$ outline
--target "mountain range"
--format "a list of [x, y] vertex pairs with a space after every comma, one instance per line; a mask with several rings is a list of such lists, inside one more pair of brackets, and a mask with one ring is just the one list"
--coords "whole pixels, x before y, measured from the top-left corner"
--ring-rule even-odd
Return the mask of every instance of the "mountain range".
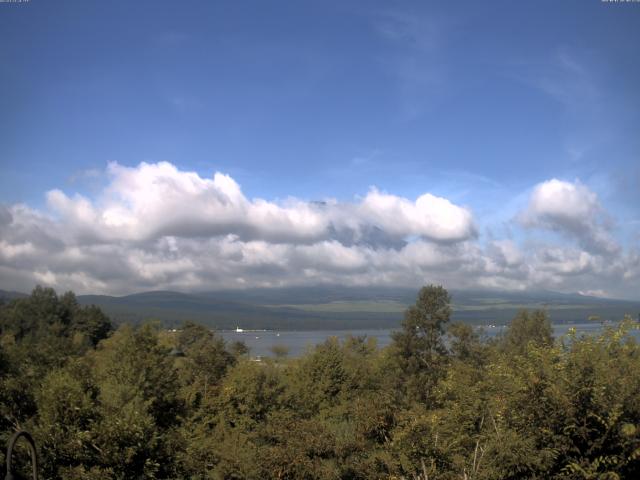
[[[323, 286], [316, 287], [272, 288], [186, 293], [171, 291], [153, 291], [122, 296], [94, 295], [81, 295], [77, 297], [81, 305], [98, 305], [117, 323], [137, 323], [148, 320], [158, 320], [168, 327], [178, 327], [185, 321], [193, 321], [219, 329], [245, 328], [253, 329], [308, 330], [394, 328], [399, 326], [404, 310], [415, 301], [418, 289], [400, 288]], [[640, 310], [640, 301], [629, 301], [547, 291], [450, 290], [453, 302], [452, 320], [478, 324], [505, 324], [521, 309], [547, 309], [553, 323], [578, 323], [595, 317], [603, 320], [617, 321], [627, 313], [638, 319]], [[0, 290], [0, 298], [7, 300], [27, 296], [23, 293]]]

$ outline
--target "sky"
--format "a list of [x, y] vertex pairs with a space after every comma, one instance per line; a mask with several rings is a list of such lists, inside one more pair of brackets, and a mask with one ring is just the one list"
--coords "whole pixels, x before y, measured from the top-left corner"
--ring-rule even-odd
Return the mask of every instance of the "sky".
[[0, 2], [0, 289], [28, 291], [38, 284], [81, 293], [123, 294], [162, 289], [189, 291], [319, 284], [413, 286], [437, 282], [449, 288], [544, 289], [640, 300], [640, 3], [593, 0], [413, 2], [335, 1], [63, 1]]

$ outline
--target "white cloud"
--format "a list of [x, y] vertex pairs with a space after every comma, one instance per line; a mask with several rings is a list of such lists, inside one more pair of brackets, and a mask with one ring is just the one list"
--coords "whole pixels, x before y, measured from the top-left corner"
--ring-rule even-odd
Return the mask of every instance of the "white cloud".
[[211, 179], [180, 170], [168, 163], [144, 164], [132, 168], [110, 163], [107, 172], [109, 183], [96, 198], [91, 199], [54, 190], [47, 194], [48, 212], [37, 211], [23, 205], [0, 206], [0, 288], [25, 291], [39, 282], [83, 293], [125, 293], [155, 289], [200, 290], [257, 286], [310, 285], [319, 283], [412, 286], [435, 282], [455, 288], [479, 287], [516, 289], [547, 288], [574, 291], [626, 291], [640, 277], [640, 256], [636, 251], [622, 252], [604, 229], [607, 217], [594, 193], [582, 184], [551, 180], [534, 187], [527, 209], [519, 217], [530, 228], [550, 229], [577, 240], [577, 246], [520, 243], [509, 239], [495, 239], [485, 244], [478, 234], [471, 211], [446, 199], [426, 193], [413, 200], [372, 188], [363, 198], [350, 202], [309, 202], [291, 198], [279, 203], [263, 199], [248, 199], [232, 177], [217, 172]]
[[578, 292], [580, 295], [594, 297], [602, 297], [606, 298], [610, 295], [605, 291], [600, 289], [601, 290], [594, 290], [580, 291]]
[[82, 196], [69, 197], [57, 189], [47, 193], [48, 205], [63, 221], [72, 225], [76, 232], [82, 232], [84, 237], [106, 241], [134, 241], [145, 242], [165, 236], [188, 237], [211, 237], [232, 234], [243, 240], [263, 240], [275, 243], [311, 243], [331, 239], [332, 235], [348, 234], [357, 241], [362, 240], [372, 228], [379, 228], [393, 238], [400, 239], [410, 236], [421, 236], [438, 241], [462, 241], [475, 233], [471, 213], [445, 199], [426, 194], [418, 198], [416, 202], [372, 189], [361, 203], [343, 204], [332, 202], [317, 204], [291, 199], [283, 203], [276, 203], [261, 199], [250, 200], [245, 197], [239, 185], [228, 175], [216, 173], [212, 179], [205, 179], [193, 172], [182, 172], [168, 162], [154, 164], [143, 163], [133, 169], [112, 163], [109, 167], [111, 182], [100, 199], [94, 204]]
[[501, 266], [508, 267], [518, 266], [522, 264], [524, 259], [523, 254], [513, 240], [505, 239], [503, 240], [496, 240], [491, 243], [488, 250], [493, 253], [494, 260]]
[[403, 198], [383, 193], [374, 188], [367, 195], [358, 207], [358, 215], [368, 223], [376, 225], [392, 235], [399, 236], [415, 235], [438, 241], [460, 241], [468, 239], [476, 235], [471, 214], [468, 210], [452, 204], [449, 200], [426, 193], [413, 202]]
[[521, 214], [520, 219], [525, 226], [549, 229], [558, 232], [576, 239], [583, 248], [593, 253], [614, 254], [619, 251], [619, 247], [608, 232], [611, 222], [600, 204], [596, 194], [578, 181], [572, 183], [556, 179], [552, 179], [539, 184], [534, 188], [530, 198], [528, 208]]

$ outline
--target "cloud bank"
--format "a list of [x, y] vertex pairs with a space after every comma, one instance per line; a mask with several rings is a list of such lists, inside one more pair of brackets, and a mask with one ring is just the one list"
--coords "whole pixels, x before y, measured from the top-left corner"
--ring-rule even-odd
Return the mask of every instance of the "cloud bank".
[[601, 291], [621, 296], [640, 279], [640, 256], [636, 250], [624, 251], [608, 232], [613, 222], [594, 193], [581, 183], [553, 179], [533, 187], [527, 207], [512, 222], [526, 231], [545, 231], [558, 234], [560, 241], [545, 243], [528, 239], [483, 239], [471, 209], [427, 192], [413, 200], [372, 188], [365, 196], [348, 203], [326, 198], [321, 201], [248, 199], [234, 179], [220, 172], [207, 179], [166, 162], [154, 164], [143, 163], [133, 168], [113, 163], [107, 167], [108, 183], [95, 199], [53, 190], [46, 193], [47, 207], [43, 212], [24, 205], [0, 206], [0, 288], [25, 291], [38, 283], [81, 292], [120, 294], [153, 289], [199, 290], [320, 284], [417, 286], [434, 281], [455, 288], [487, 287], [512, 289], [547, 288], [570, 291]]

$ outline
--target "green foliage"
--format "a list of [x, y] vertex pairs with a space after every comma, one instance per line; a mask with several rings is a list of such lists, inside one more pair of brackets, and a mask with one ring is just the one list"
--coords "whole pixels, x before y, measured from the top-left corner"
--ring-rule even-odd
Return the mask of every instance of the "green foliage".
[[526, 310], [522, 310], [517, 314], [508, 327], [505, 335], [502, 340], [502, 348], [511, 353], [516, 354], [524, 354], [530, 344], [541, 346], [543, 345], [550, 346], [553, 342], [553, 337], [551, 324], [545, 311], [541, 310], [537, 310], [530, 312]]
[[415, 305], [408, 308], [402, 323], [403, 330], [393, 333], [393, 342], [392, 346], [393, 360], [397, 370], [397, 389], [405, 391], [408, 398], [414, 401], [429, 402], [433, 391], [438, 381], [442, 376], [445, 368], [447, 351], [444, 342], [445, 325], [449, 322], [451, 311], [450, 305], [451, 299], [447, 291], [441, 286], [428, 285], [420, 290]]
[[288, 346], [284, 345], [275, 345], [271, 347], [271, 351], [274, 356], [279, 359], [281, 359], [289, 355], [289, 350], [290, 350]]
[[182, 395], [189, 405], [196, 408], [208, 404], [215, 395], [220, 381], [228, 370], [236, 361], [236, 355], [228, 350], [226, 344], [223, 339], [204, 327], [188, 321], [179, 333], [176, 346], [185, 356], [178, 361], [179, 373], [179, 378], [182, 385]]
[[36, 341], [44, 337], [62, 337], [72, 339], [76, 336], [76, 344], [80, 338], [76, 335], [85, 337], [90, 344], [95, 346], [100, 340], [107, 337], [112, 329], [111, 323], [98, 307], [92, 306], [80, 307], [74, 294], [70, 291], [58, 297], [53, 289], [37, 286], [29, 297], [12, 301], [5, 305], [0, 305], [0, 334], [12, 336], [15, 340], [22, 341], [26, 339]]
[[113, 333], [107, 318], [97, 309], [78, 307], [73, 293], [58, 297], [49, 289], [36, 289], [28, 299], [15, 300], [0, 307], [0, 440], [5, 441], [15, 428], [29, 428], [38, 443], [43, 478], [80, 480], [115, 479], [393, 479], [484, 480], [507, 479], [640, 479], [640, 347], [629, 331], [639, 325], [629, 318], [595, 336], [578, 337], [574, 332], [554, 342], [545, 312], [519, 312], [503, 337], [489, 343], [467, 324], [448, 325], [451, 298], [443, 287], [423, 287], [389, 348], [379, 349], [372, 338], [352, 337], [340, 342], [333, 337], [299, 358], [253, 361], [241, 345], [229, 345], [208, 329], [189, 322], [178, 332], [162, 331], [157, 325], [123, 326]]

